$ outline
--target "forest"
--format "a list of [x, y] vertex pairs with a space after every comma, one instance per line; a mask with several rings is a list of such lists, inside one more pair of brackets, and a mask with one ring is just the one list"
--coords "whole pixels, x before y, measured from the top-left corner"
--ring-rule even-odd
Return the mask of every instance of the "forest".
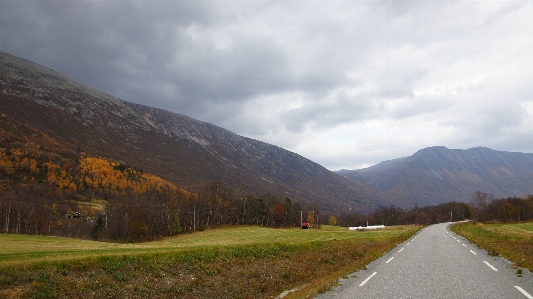
[[365, 214], [348, 212], [338, 217], [337, 223], [342, 226], [352, 226], [383, 225], [387, 226], [394, 225], [417, 224], [425, 225], [453, 221], [457, 221], [469, 219], [471, 214], [470, 208], [466, 203], [456, 202], [451, 202], [434, 206], [420, 207], [416, 205], [411, 209], [405, 209], [393, 206], [387, 207], [380, 207], [374, 210], [374, 212]]

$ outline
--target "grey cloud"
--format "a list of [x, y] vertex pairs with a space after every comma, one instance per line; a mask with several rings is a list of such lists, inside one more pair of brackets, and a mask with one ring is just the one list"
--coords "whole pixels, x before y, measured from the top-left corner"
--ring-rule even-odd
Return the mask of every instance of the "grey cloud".
[[401, 69], [397, 67], [388, 67], [379, 75], [376, 81], [380, 84], [374, 96], [384, 98], [400, 98], [405, 97], [414, 98], [414, 91], [416, 83], [423, 78], [427, 74], [427, 70], [405, 70], [405, 67]]
[[364, 95], [352, 96], [344, 92], [340, 92], [320, 101], [313, 102], [309, 102], [304, 106], [292, 109], [286, 112], [284, 117], [286, 129], [292, 132], [300, 132], [305, 129], [320, 130], [332, 129], [339, 125], [346, 123], [350, 123], [362, 120], [375, 114], [375, 108], [371, 99]]

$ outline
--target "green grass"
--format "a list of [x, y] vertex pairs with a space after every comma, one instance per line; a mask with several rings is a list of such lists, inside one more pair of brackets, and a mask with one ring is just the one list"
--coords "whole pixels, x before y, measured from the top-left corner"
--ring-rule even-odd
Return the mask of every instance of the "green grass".
[[300, 298], [323, 291], [336, 282], [338, 278], [363, 267], [415, 233], [418, 228], [408, 227], [392, 227], [381, 230], [361, 232], [349, 231], [345, 228], [326, 226], [321, 230], [277, 229], [246, 226], [210, 230], [143, 244], [120, 244], [50, 237], [11, 235], [0, 235], [0, 297], [47, 298], [157, 297], [164, 298], [272, 298], [284, 291], [301, 287], [288, 298]]
[[499, 255], [515, 263], [517, 266], [526, 268], [533, 272], [533, 222], [526, 222], [524, 223], [514, 223], [510, 224], [492, 223], [460, 223], [452, 226], [452, 230], [455, 232], [488, 251], [491, 255]]
[[333, 226], [325, 226], [321, 229], [302, 230], [298, 229], [278, 229], [249, 226], [216, 229], [182, 235], [154, 242], [130, 244], [111, 243], [65, 238], [41, 236], [0, 234], [0, 265], [45, 261], [75, 259], [86, 257], [135, 254], [175, 251], [201, 247], [224, 246], [254, 244], [269, 244], [274, 243], [297, 244], [322, 241], [354, 239], [377, 240], [385, 240], [395, 236], [406, 227], [392, 227], [363, 233], [350, 231], [345, 228]]

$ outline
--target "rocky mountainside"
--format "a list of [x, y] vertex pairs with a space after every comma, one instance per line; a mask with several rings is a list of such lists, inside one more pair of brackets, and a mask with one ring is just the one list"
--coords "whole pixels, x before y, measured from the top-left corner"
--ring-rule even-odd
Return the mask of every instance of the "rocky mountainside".
[[362, 183], [378, 190], [394, 200], [399, 206], [430, 205], [453, 201], [468, 201], [477, 190], [493, 194], [497, 198], [513, 196], [522, 196], [533, 193], [533, 154], [495, 151], [487, 148], [479, 147], [466, 150], [449, 149], [445, 147], [430, 147], [419, 151], [409, 157], [383, 162], [369, 168], [358, 170], [342, 170], [337, 173], [357, 183]]
[[3, 124], [34, 141], [46, 140], [62, 147], [79, 150], [88, 154], [140, 167], [184, 188], [192, 189], [197, 185], [213, 180], [218, 174], [225, 181], [236, 188], [246, 188], [257, 194], [268, 192], [291, 197], [303, 202], [318, 204], [324, 212], [341, 212], [349, 208], [357, 210], [374, 208], [378, 205], [391, 204], [380, 193], [361, 184], [348, 180], [299, 155], [270, 144], [240, 136], [225, 129], [172, 112], [127, 102], [69, 79], [54, 71], [29, 61], [0, 52], [0, 108]]

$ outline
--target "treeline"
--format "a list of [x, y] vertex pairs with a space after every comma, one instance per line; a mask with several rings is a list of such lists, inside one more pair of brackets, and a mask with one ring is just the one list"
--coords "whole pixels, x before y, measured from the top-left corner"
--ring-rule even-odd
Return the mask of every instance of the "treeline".
[[41, 235], [49, 235], [69, 237], [77, 237], [82, 238], [88, 236], [93, 226], [92, 222], [86, 221], [69, 221], [66, 215], [72, 214], [76, 211], [81, 211], [81, 214], [94, 217], [96, 211], [92, 210], [90, 211], [84, 208], [80, 209], [77, 201], [71, 199], [73, 195], [60, 190], [57, 187], [49, 185], [17, 185], [10, 188], [10, 192], [0, 192], [0, 232], [5, 233]]
[[127, 196], [110, 200], [106, 213], [97, 221], [92, 238], [135, 242], [152, 240], [178, 234], [204, 230], [210, 228], [232, 225], [257, 225], [273, 227], [300, 227], [301, 216], [306, 221], [316, 223], [320, 213], [318, 206], [305, 207], [287, 197], [283, 198], [272, 194], [265, 194], [259, 197], [253, 195], [243, 190], [233, 190], [218, 177], [215, 180], [200, 187], [194, 192], [188, 193], [176, 192], [166, 189], [153, 190], [141, 194], [129, 193]]
[[453, 202], [442, 204], [435, 206], [420, 207], [416, 205], [411, 209], [405, 209], [397, 207], [393, 205], [389, 207], [380, 207], [376, 209], [371, 213], [365, 213], [348, 212], [337, 217], [337, 224], [341, 226], [353, 227], [358, 226], [377, 225], [383, 225], [387, 226], [394, 225], [417, 224], [432, 224], [450, 221], [456, 221], [470, 218], [471, 213], [471, 209], [466, 203]]
[[93, 207], [89, 204], [75, 200], [75, 191], [60, 189], [49, 184], [19, 185], [9, 192], [0, 192], [0, 227], [2, 233], [45, 235], [126, 242], [142, 242], [194, 231], [199, 231], [214, 227], [233, 225], [257, 225], [273, 227], [299, 227], [302, 219], [317, 227], [320, 211], [318, 206], [303, 206], [289, 198], [268, 194], [258, 197], [242, 190], [233, 190], [218, 177], [214, 181], [199, 187], [197, 192], [191, 193], [168, 187], [152, 188], [144, 192], [135, 192], [129, 188], [122, 192], [103, 192], [107, 199], [101, 207]]
[[472, 211], [473, 219], [477, 221], [490, 221], [511, 222], [529, 220], [533, 220], [533, 194], [522, 198], [512, 197], [501, 199], [495, 199], [493, 195], [478, 190], [472, 197], [470, 204]]
[[488, 221], [511, 222], [533, 220], [533, 195], [526, 196], [522, 198], [513, 197], [497, 199], [492, 195], [484, 192], [478, 191], [472, 197], [469, 203], [453, 202], [432, 206], [420, 207], [416, 205], [411, 209], [403, 209], [392, 205], [388, 208], [384, 207], [377, 208], [371, 213], [360, 213], [350, 212], [340, 215], [335, 218], [337, 225], [351, 227], [358, 226], [377, 225], [426, 224], [432, 224], [453, 221], [459, 221], [468, 219], [478, 221]]

